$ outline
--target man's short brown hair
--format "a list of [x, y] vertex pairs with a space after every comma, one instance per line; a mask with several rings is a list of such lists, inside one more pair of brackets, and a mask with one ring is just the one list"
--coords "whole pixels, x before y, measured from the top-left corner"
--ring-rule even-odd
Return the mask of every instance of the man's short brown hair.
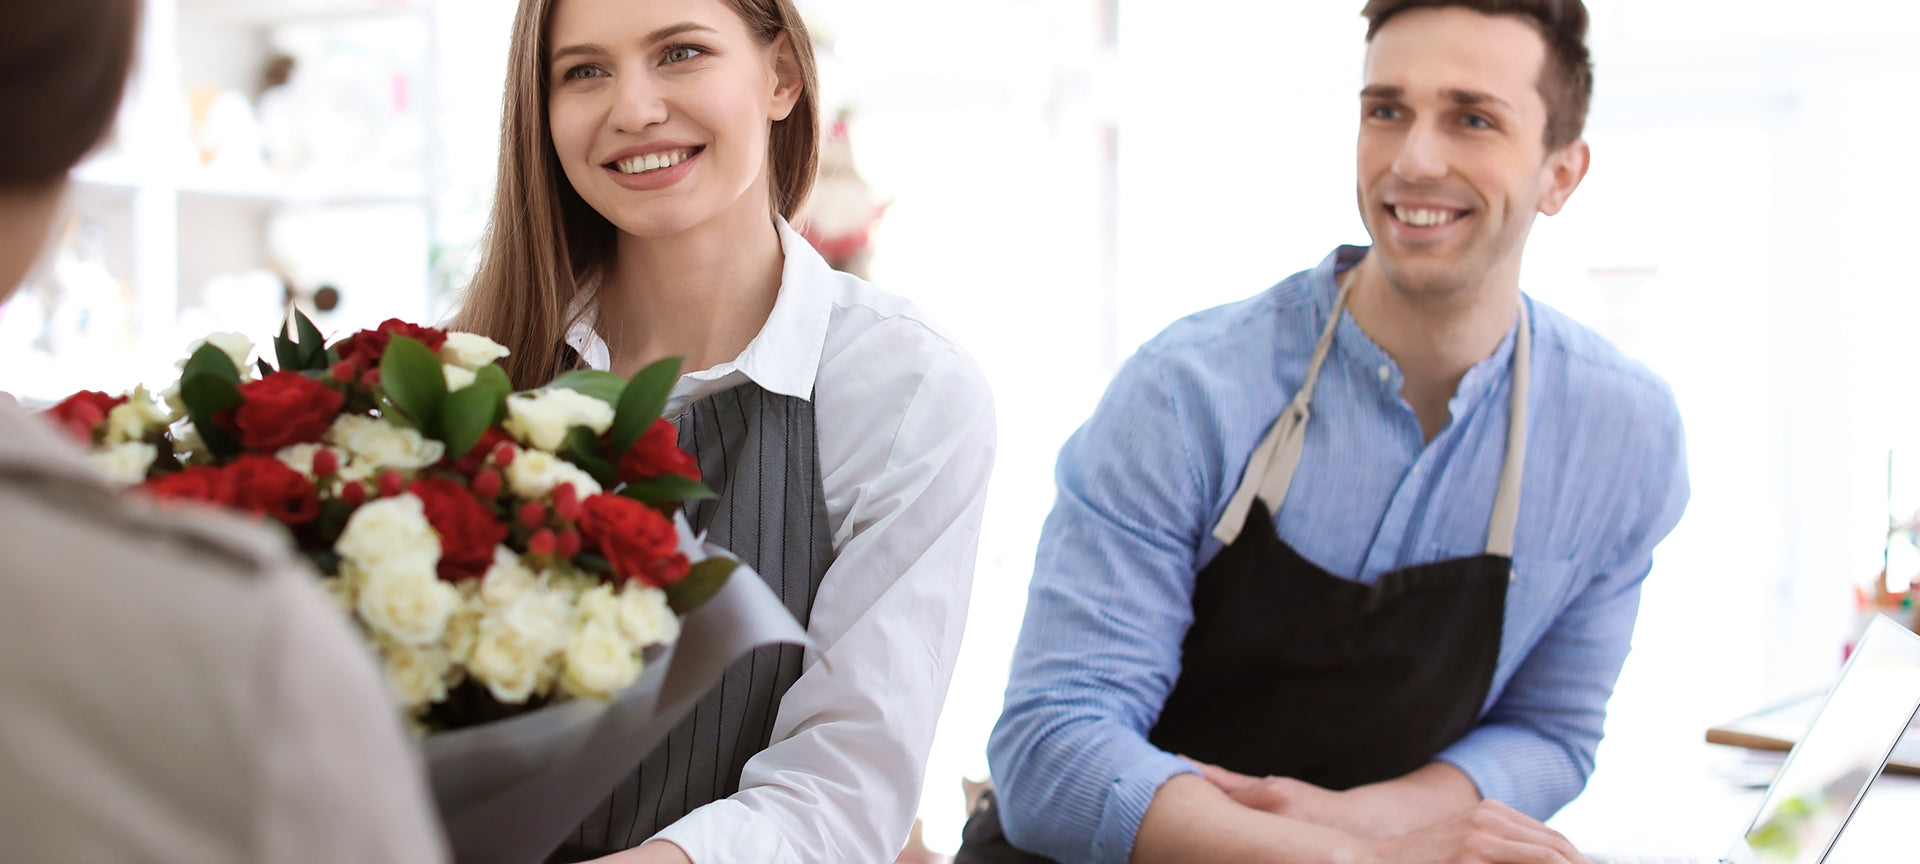
[[0, 4], [0, 125], [10, 131], [0, 138], [0, 190], [41, 187], [59, 180], [103, 138], [115, 118], [132, 62], [139, 23], [139, 0], [10, 0]]
[[1460, 7], [1495, 16], [1512, 16], [1530, 23], [1546, 42], [1547, 56], [1537, 85], [1548, 112], [1544, 141], [1551, 150], [1566, 145], [1582, 136], [1593, 87], [1592, 63], [1586, 43], [1589, 20], [1583, 0], [1368, 0], [1362, 14], [1369, 22], [1367, 37], [1369, 43], [1387, 22], [1400, 13], [1419, 8]]

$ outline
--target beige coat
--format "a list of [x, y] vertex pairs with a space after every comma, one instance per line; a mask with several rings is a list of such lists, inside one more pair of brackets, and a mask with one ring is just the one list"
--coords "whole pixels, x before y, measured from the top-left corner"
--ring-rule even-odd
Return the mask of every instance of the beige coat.
[[0, 395], [0, 858], [10, 862], [436, 862], [446, 858], [418, 764], [370, 655], [295, 558], [285, 537], [224, 515], [153, 508], [117, 497], [92, 473], [78, 450]]

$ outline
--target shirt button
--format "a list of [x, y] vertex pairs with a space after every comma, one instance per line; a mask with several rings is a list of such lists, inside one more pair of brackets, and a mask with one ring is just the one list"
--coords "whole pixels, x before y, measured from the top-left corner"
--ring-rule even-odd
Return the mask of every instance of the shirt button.
[[1391, 371], [1389, 365], [1382, 365], [1378, 367], [1377, 372], [1379, 379], [1382, 383], [1388, 382], [1391, 376]]
[[1509, 570], [1509, 582], [1512, 583], [1517, 581], [1518, 575], [1517, 568]]

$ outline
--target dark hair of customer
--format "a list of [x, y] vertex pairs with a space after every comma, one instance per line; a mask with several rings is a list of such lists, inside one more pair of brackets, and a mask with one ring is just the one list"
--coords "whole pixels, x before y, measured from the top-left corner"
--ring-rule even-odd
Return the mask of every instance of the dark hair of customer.
[[1582, 137], [1593, 90], [1593, 67], [1586, 42], [1590, 17], [1582, 0], [1368, 0], [1361, 15], [1368, 20], [1368, 42], [1392, 17], [1413, 9], [1459, 7], [1494, 16], [1512, 16], [1527, 22], [1539, 32], [1547, 45], [1547, 56], [1537, 87], [1549, 110], [1544, 142], [1553, 150]]
[[8, 0], [0, 5], [0, 125], [11, 131], [0, 137], [0, 190], [36, 189], [57, 182], [101, 141], [114, 121], [134, 55], [139, 25], [139, 0]]

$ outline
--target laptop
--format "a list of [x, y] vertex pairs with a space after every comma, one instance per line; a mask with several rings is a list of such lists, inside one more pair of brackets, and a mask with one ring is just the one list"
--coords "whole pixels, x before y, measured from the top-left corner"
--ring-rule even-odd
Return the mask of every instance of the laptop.
[[[1920, 636], [1883, 616], [1875, 616], [1821, 708], [1772, 781], [1751, 824], [1720, 860], [1720, 864], [1821, 864], [1920, 709]], [[1595, 864], [1639, 864], [1643, 862], [1705, 864], [1703, 859], [1683, 857], [1592, 855]]]

